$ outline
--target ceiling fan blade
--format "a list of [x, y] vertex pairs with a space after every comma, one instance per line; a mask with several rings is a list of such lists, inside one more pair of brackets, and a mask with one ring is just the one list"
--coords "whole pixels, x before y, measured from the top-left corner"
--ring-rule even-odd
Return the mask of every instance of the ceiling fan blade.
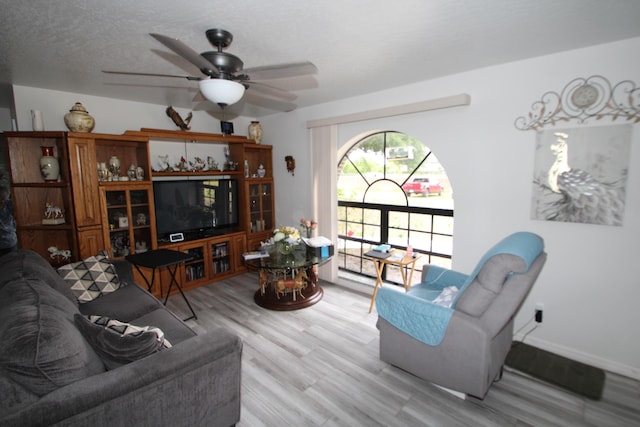
[[188, 46], [179, 40], [178, 39], [154, 33], [150, 33], [150, 35], [167, 47], [196, 66], [206, 75], [213, 77], [219, 77], [220, 74], [218, 70], [214, 65]]
[[182, 78], [186, 79], [190, 81], [198, 81], [203, 79], [199, 77], [167, 74], [149, 73], [128, 72], [118, 71], [104, 70], [101, 72], [109, 74], [127, 75], [142, 76], [161, 77], [178, 78]]
[[245, 69], [241, 73], [248, 75], [252, 81], [270, 80], [311, 75], [315, 75], [318, 71], [316, 66], [310, 62], [306, 61], [304, 62], [290, 63], [277, 65], [256, 67]]
[[260, 83], [256, 82], [245, 82], [242, 84], [248, 85], [248, 90], [255, 95], [260, 97], [272, 99], [278, 101], [289, 102], [294, 101], [297, 97], [297, 95], [287, 91], [277, 88]]

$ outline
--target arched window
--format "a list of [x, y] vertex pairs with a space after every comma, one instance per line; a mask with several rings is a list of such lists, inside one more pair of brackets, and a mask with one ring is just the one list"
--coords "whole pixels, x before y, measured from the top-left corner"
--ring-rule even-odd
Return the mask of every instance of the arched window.
[[[339, 238], [338, 257], [340, 270], [347, 273], [375, 277], [375, 270], [372, 262], [362, 255], [380, 244], [387, 243], [397, 249], [406, 250], [409, 245], [422, 256], [415, 266], [420, 271], [423, 264], [429, 263], [451, 268], [453, 225], [453, 204], [452, 189], [444, 169], [430, 149], [420, 141], [400, 132], [386, 131], [371, 134], [354, 142], [338, 163], [338, 227]], [[384, 280], [402, 284], [400, 273], [391, 268]], [[415, 274], [414, 283], [421, 275]]]

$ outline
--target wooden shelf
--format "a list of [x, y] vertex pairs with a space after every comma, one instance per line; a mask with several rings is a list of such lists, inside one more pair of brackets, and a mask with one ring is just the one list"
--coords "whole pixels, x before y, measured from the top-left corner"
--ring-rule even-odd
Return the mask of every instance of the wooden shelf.
[[206, 133], [183, 131], [168, 130], [145, 128], [141, 128], [140, 131], [126, 131], [124, 135], [143, 135], [151, 139], [156, 138], [166, 140], [174, 140], [182, 142], [195, 140], [204, 141], [209, 141], [227, 143], [239, 143], [257, 145], [254, 140], [249, 139], [245, 136], [229, 135]]
[[61, 181], [51, 182], [21, 182], [13, 183], [12, 186], [16, 187], [20, 187], [27, 188], [25, 187], [38, 188], [65, 188], [69, 183], [61, 179]]
[[236, 175], [240, 175], [244, 173], [239, 170], [227, 170], [225, 171], [204, 171], [190, 172], [186, 171], [182, 172], [162, 172], [152, 171], [154, 177], [179, 177], [202, 176], [222, 176], [229, 175], [233, 176]]

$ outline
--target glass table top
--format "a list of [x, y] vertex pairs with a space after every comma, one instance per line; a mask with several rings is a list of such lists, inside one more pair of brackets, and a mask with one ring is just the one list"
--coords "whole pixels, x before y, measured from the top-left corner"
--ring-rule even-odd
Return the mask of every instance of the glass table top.
[[295, 251], [291, 254], [283, 254], [278, 251], [276, 246], [265, 247], [270, 255], [267, 257], [244, 260], [247, 266], [260, 269], [286, 269], [290, 268], [297, 269], [310, 267], [314, 265], [320, 265], [330, 260], [332, 255], [323, 257], [314, 255], [314, 251], [310, 250], [305, 244], [300, 244], [295, 246]]

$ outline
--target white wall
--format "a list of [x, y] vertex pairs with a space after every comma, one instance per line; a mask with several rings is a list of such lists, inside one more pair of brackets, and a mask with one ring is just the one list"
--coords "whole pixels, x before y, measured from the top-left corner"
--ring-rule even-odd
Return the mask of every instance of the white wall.
[[11, 123], [11, 112], [9, 108], [0, 108], [0, 130], [5, 131], [10, 131], [12, 130]]
[[[532, 103], [547, 91], [560, 91], [571, 79], [601, 74], [614, 83], [628, 79], [640, 84], [640, 58], [632, 53], [640, 51], [640, 38], [488, 68], [350, 99], [261, 118], [264, 129], [263, 144], [273, 144], [277, 223], [295, 225], [300, 217], [311, 215], [311, 184], [309, 134], [305, 124], [310, 120], [467, 93], [471, 95], [471, 105], [344, 126], [340, 130], [341, 144], [362, 131], [374, 129], [391, 129], [407, 133], [422, 140], [434, 151], [445, 168], [455, 191], [454, 268], [469, 272], [486, 249], [505, 235], [517, 230], [529, 230], [543, 235], [550, 258], [516, 321], [516, 329], [526, 323], [532, 315], [536, 301], [545, 303], [544, 324], [527, 338], [527, 342], [594, 365], [640, 379], [640, 343], [635, 330], [640, 323], [640, 311], [635, 307], [640, 299], [637, 272], [631, 267], [640, 257], [640, 154], [638, 126], [634, 127], [624, 227], [615, 227], [536, 221], [530, 219], [535, 132], [516, 130], [513, 124], [516, 117], [527, 114]], [[164, 111], [166, 107], [25, 87], [13, 87], [19, 130], [31, 130], [30, 109], [43, 111], [45, 130], [65, 130], [63, 116], [76, 101], [81, 101], [96, 120], [95, 132], [119, 134], [129, 129], [152, 128], [176, 129]], [[219, 133], [219, 122], [205, 112], [194, 112], [193, 131]], [[297, 165], [295, 177], [286, 172], [284, 158], [293, 154]], [[237, 118], [234, 122], [237, 134], [245, 134], [250, 119]], [[189, 111], [178, 110], [184, 117]]]
[[[13, 86], [15, 107], [17, 119], [18, 131], [32, 131], [31, 110], [41, 110], [43, 117], [45, 131], [68, 131], [64, 123], [64, 116], [76, 102], [81, 102], [86, 109], [94, 118], [96, 123], [93, 133], [102, 133], [120, 134], [128, 130], [137, 130], [144, 128], [175, 130], [180, 130], [165, 113], [167, 105], [156, 105], [64, 92], [21, 86]], [[206, 111], [193, 111], [193, 118], [190, 123], [191, 131], [198, 132], [221, 133], [219, 120]], [[235, 133], [239, 135], [246, 135], [248, 125], [251, 119], [237, 118], [233, 120]], [[175, 108], [182, 117], [186, 118], [190, 110]]]
[[[454, 268], [469, 273], [486, 249], [507, 234], [519, 230], [530, 230], [543, 236], [549, 256], [547, 264], [516, 320], [517, 329], [532, 318], [536, 302], [544, 303], [544, 323], [528, 337], [527, 342], [563, 355], [640, 379], [640, 342], [637, 338], [637, 329], [640, 324], [640, 288], [637, 270], [633, 266], [640, 258], [640, 130], [636, 124], [633, 131], [624, 227], [616, 227], [530, 220], [535, 138], [535, 131], [518, 131], [514, 126], [515, 118], [529, 113], [531, 104], [548, 91], [560, 91], [574, 78], [602, 74], [613, 84], [630, 79], [640, 86], [640, 57], [631, 53], [640, 51], [640, 38], [630, 40], [492, 67], [350, 99], [263, 118], [264, 143], [273, 144], [278, 224], [294, 224], [311, 210], [310, 193], [311, 183], [307, 121], [465, 93], [472, 95], [470, 106], [342, 125], [339, 130], [340, 144], [367, 130], [382, 129], [401, 131], [420, 139], [430, 147], [444, 166], [455, 192]], [[297, 166], [295, 177], [286, 173], [283, 157], [289, 153], [296, 158]], [[585, 126], [606, 124], [592, 120]]]

